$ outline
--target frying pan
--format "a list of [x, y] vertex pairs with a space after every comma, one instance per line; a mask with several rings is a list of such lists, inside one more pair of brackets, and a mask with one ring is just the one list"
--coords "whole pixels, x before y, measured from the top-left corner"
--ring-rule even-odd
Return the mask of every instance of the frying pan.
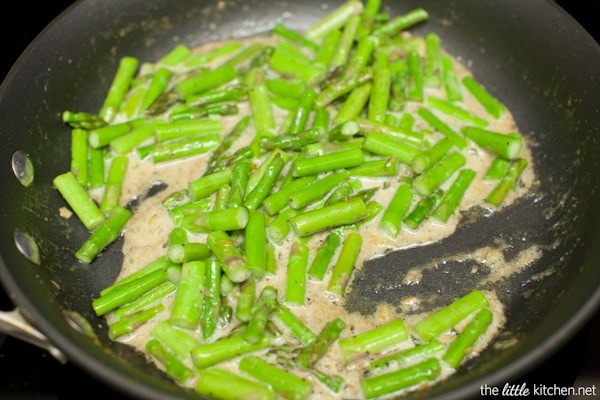
[[[429, 22], [413, 29], [417, 34], [432, 30], [440, 35], [445, 48], [468, 64], [478, 79], [513, 111], [519, 128], [532, 144], [539, 182], [532, 194], [502, 212], [489, 215], [475, 209], [465, 215], [457, 234], [435, 245], [393, 253], [367, 264], [353, 281], [348, 308], [367, 313], [380, 301], [395, 302], [413, 292], [431, 300], [431, 308], [479, 286], [496, 290], [506, 306], [508, 322], [504, 331], [487, 350], [444, 383], [409, 396], [415, 398], [456, 399], [477, 396], [481, 384], [498, 385], [518, 377], [541, 362], [583, 326], [600, 305], [600, 216], [597, 210], [600, 179], [599, 111], [600, 49], [588, 34], [551, 1], [427, 1], [406, 0], [385, 5], [395, 15], [423, 5], [431, 15]], [[246, 36], [268, 31], [277, 21], [302, 30], [323, 16], [325, 3], [334, 8], [340, 1], [227, 1], [225, 8], [217, 12], [214, 1], [156, 0], [85, 0], [74, 4], [37, 37], [13, 67], [0, 89], [1, 181], [0, 207], [1, 281], [23, 317], [42, 333], [56, 352], [113, 387], [135, 397], [150, 399], [189, 398], [193, 394], [170, 383], [157, 369], [129, 347], [109, 340], [105, 322], [94, 315], [89, 302], [116, 278], [122, 258], [119, 241], [107, 249], [91, 266], [80, 265], [72, 255], [88, 235], [74, 220], [63, 220], [56, 211], [65, 204], [50, 184], [54, 176], [68, 169], [69, 130], [60, 121], [61, 110], [98, 110], [121, 56], [132, 55], [148, 61], [158, 58], [180, 42], [193, 46], [215, 39]], [[486, 270], [475, 260], [457, 262], [454, 254], [469, 254], [474, 249], [494, 243], [506, 244], [508, 258], [527, 245], [538, 244], [544, 255], [525, 270], [490, 287], [485, 287]], [[402, 274], [413, 266], [427, 263], [433, 265], [422, 285], [411, 287], [401, 285]], [[29, 160], [35, 174], [30, 183], [21, 168]]]

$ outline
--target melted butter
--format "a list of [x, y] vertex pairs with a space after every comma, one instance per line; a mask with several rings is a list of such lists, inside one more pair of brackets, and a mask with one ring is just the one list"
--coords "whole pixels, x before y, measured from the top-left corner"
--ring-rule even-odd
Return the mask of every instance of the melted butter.
[[[288, 305], [293, 312], [317, 334], [328, 321], [340, 317], [347, 325], [342, 337], [364, 332], [397, 318], [404, 319], [409, 329], [427, 313], [415, 314], [410, 312], [420, 308], [420, 297], [408, 296], [395, 305], [381, 303], [373, 315], [363, 315], [346, 311], [343, 298], [326, 291], [330, 271], [321, 282], [309, 279], [304, 305]], [[157, 195], [143, 200], [127, 225], [123, 249], [124, 257], [120, 278], [127, 276], [165, 253], [168, 236], [174, 225], [167, 212], [160, 204], [165, 195]], [[154, 183], [161, 182], [168, 185], [168, 194], [186, 189], [188, 182], [201, 177], [205, 170], [209, 154], [178, 161], [156, 164], [149, 160], [140, 160], [133, 152], [131, 156], [121, 201], [123, 205], [145, 193]], [[445, 225], [428, 219], [416, 232], [404, 227], [396, 239], [383, 235], [378, 228], [381, 212], [374, 220], [358, 228], [364, 241], [355, 268], [360, 269], [364, 262], [382, 256], [391, 250], [421, 246], [438, 241], [453, 234], [458, 224], [458, 212]], [[305, 379], [315, 382], [313, 399], [354, 399], [363, 397], [359, 383], [372, 356], [365, 357], [346, 365], [335, 344], [317, 366], [327, 373], [344, 376], [346, 384], [342, 392], [334, 395], [307, 373]], [[502, 248], [484, 247], [471, 254], [455, 254], [455, 260], [476, 259], [485, 263], [492, 271], [488, 279], [494, 281], [521, 271], [540, 256], [540, 249], [532, 245], [509, 263], [503, 258]], [[276, 286], [281, 299], [285, 289], [287, 262], [291, 244], [296, 240], [290, 235], [276, 245], [278, 264], [275, 274], [267, 275], [258, 282], [257, 293], [266, 285]], [[501, 330], [505, 322], [503, 307], [493, 292], [486, 292], [494, 318], [491, 326], [470, 351], [466, 358], [476, 357]], [[489, 118], [481, 106], [465, 91], [465, 106], [476, 115], [489, 121], [489, 129], [503, 132], [518, 131], [513, 118], [507, 111], [499, 121]], [[397, 178], [371, 178], [362, 180], [363, 187], [379, 187], [374, 199], [383, 205], [388, 203], [398, 185]], [[481, 203], [495, 184], [476, 178], [461, 203], [460, 210], [466, 210]], [[521, 185], [506, 198], [504, 207], [526, 193], [536, 180], [529, 147], [526, 142], [521, 155], [529, 160], [529, 166], [521, 176]], [[166, 311], [131, 334], [118, 339], [144, 352], [144, 347], [155, 324], [169, 317]], [[474, 147], [466, 151], [467, 167], [476, 171], [479, 178], [483, 175], [493, 156]], [[424, 270], [435, 266], [440, 260], [433, 260], [431, 264], [419, 266], [389, 284], [407, 283], [418, 284], [422, 279]], [[308, 243], [311, 255], [310, 263], [318, 245], [325, 237], [324, 233], [315, 235]], [[239, 117], [222, 117], [224, 133], [230, 131]], [[250, 129], [236, 146], [243, 146], [252, 139], [254, 132]], [[471, 72], [461, 64], [457, 63], [458, 75], [463, 76]], [[446, 366], [438, 380], [444, 379], [455, 371]], [[287, 112], [275, 108], [277, 121], [282, 121]], [[221, 365], [225, 368], [236, 369], [236, 360]], [[198, 52], [209, 50], [219, 44], [212, 44], [194, 50]], [[453, 339], [454, 333], [448, 333], [439, 339], [448, 342]], [[215, 338], [228, 333], [230, 327], [218, 331]], [[192, 235], [191, 240], [204, 241], [204, 235]], [[167, 311], [172, 300], [171, 296], [164, 301]], [[449, 125], [455, 128], [460, 122], [450, 120]], [[399, 347], [414, 346], [410, 340]], [[440, 93], [430, 90], [426, 94], [435, 95]], [[114, 321], [114, 316], [108, 315], [108, 322]], [[248, 108], [243, 108], [240, 113], [249, 113]], [[235, 308], [235, 294], [230, 298]], [[192, 381], [187, 384], [192, 388], [196, 382]], [[201, 338], [199, 330], [194, 333]], [[432, 136], [430, 140], [439, 138]]]

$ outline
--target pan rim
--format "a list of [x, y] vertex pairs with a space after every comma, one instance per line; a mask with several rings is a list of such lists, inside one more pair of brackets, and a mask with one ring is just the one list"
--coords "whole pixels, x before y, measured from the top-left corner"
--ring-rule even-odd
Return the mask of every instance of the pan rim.
[[[27, 317], [46, 334], [53, 343], [62, 350], [76, 362], [97, 374], [102, 379], [112, 384], [118, 381], [122, 381], [131, 384], [128, 379], [113, 375], [114, 369], [102, 363], [99, 368], [97, 364], [88, 362], [89, 354], [84, 352], [78, 347], [71, 349], [72, 341], [53, 326], [28, 299], [6, 268], [4, 258], [0, 256], [0, 277], [10, 294], [13, 301], [23, 308]], [[514, 369], [524, 372], [533, 368], [531, 357], [539, 363], [548, 357], [551, 350], [563, 344], [599, 310], [600, 300], [600, 288], [598, 288], [579, 311], [561, 327], [559, 331], [551, 335], [547, 340], [506, 367], [495, 372], [490, 376], [497, 378], [492, 380], [499, 382], [514, 374]], [[22, 64], [26, 63], [29, 54], [36, 46], [39, 36], [44, 35], [47, 30], [51, 29], [57, 21], [69, 14], [70, 10], [82, 4], [85, 0], [78, 0], [75, 4], [67, 9], [32, 42], [10, 70], [0, 88], [0, 102], [3, 96], [4, 87], [8, 85]], [[451, 395], [447, 398], [457, 398], [468, 393], [472, 394], [474, 391], [464, 387], [444, 395]], [[150, 396], [156, 393], [146, 391], [144, 387], [136, 388], [141, 396]], [[473, 388], [478, 388], [479, 381], [475, 381]], [[121, 383], [117, 383], [118, 388], [122, 390]], [[486, 379], [486, 384], [492, 381]], [[452, 397], [453, 392], [457, 395]], [[585, 34], [589, 35], [586, 30]]]

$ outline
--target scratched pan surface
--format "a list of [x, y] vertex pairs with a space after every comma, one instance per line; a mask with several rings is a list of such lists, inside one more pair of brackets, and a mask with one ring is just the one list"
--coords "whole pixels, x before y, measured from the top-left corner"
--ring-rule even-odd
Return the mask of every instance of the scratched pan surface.
[[[423, 297], [425, 306], [437, 306], [476, 287], [495, 289], [506, 305], [509, 324], [495, 344], [511, 342], [513, 346], [491, 347], [446, 382], [413, 397], [456, 399], [478, 394], [480, 384], [494, 385], [512, 380], [538, 364], [574, 334], [596, 310], [600, 301], [599, 172], [600, 49], [590, 36], [553, 2], [541, 0], [407, 1], [389, 3], [384, 7], [396, 16], [423, 5], [431, 15], [429, 21], [415, 29], [415, 33], [438, 32], [446, 49], [469, 64], [478, 78], [512, 110], [522, 132], [532, 140], [540, 181], [533, 193], [505, 211], [490, 215], [476, 208], [465, 215], [457, 234], [442, 242], [395, 253], [368, 263], [353, 282], [348, 307], [359, 312], [371, 312], [379, 301], [395, 304], [411, 294]], [[98, 110], [120, 57], [130, 54], [144, 60], [155, 60], [179, 42], [192, 46], [216, 39], [246, 36], [268, 31], [277, 21], [302, 30], [325, 14], [324, 1], [226, 1], [223, 9], [217, 10], [215, 1], [163, 0], [88, 0], [74, 4], [37, 37], [15, 65], [0, 88], [0, 182], [0, 244], [1, 253], [0, 278], [17, 306], [70, 360], [98, 378], [132, 396], [151, 400], [193, 396], [162, 378], [162, 374], [127, 347], [108, 340], [104, 321], [95, 317], [89, 305], [100, 289], [114, 281], [121, 261], [120, 242], [110, 247], [92, 266], [82, 266], [71, 256], [88, 235], [77, 223], [60, 218], [56, 210], [65, 204], [51, 186], [51, 179], [68, 168], [69, 134], [59, 117], [62, 110]], [[534, 243], [543, 249], [543, 256], [524, 271], [492, 285], [484, 282], [489, 273], [482, 261], [468, 255], [488, 245], [502, 245], [508, 258]], [[28, 154], [36, 172], [32, 185], [25, 187], [17, 181], [11, 167], [12, 154], [19, 149]], [[16, 249], [13, 238], [17, 230], [31, 236], [39, 247], [40, 265], [30, 262]], [[427, 265], [420, 285], [404, 285], [401, 280], [410, 268]], [[89, 324], [89, 332], [74, 327], [80, 319], [72, 316], [82, 316]], [[552, 273], [542, 279], [535, 278], [549, 269]], [[330, 2], [329, 9], [341, 2]]]

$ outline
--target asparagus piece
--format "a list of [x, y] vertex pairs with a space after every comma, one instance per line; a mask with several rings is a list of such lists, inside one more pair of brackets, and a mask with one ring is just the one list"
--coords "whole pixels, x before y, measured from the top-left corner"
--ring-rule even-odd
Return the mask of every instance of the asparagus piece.
[[407, 144], [416, 147], [420, 147], [423, 139], [423, 134], [419, 132], [416, 132], [411, 129], [406, 129], [402, 127], [392, 127], [383, 122], [378, 122], [360, 117], [356, 117], [354, 120], [359, 124], [361, 133], [365, 134], [372, 132], [392, 137]]
[[246, 195], [243, 205], [251, 211], [255, 210], [258, 208], [271, 192], [284, 166], [285, 162], [280, 154], [276, 153], [275, 157], [266, 161], [268, 164], [266, 167], [264, 172], [254, 188]]
[[161, 270], [166, 271], [170, 267], [174, 265], [167, 257], [161, 256], [150, 262], [141, 268], [129, 275], [123, 278], [111, 285], [100, 291], [100, 295], [103, 296], [118, 287], [124, 285], [137, 279], [141, 277], [157, 270]]
[[248, 60], [250, 60], [256, 56], [262, 53], [265, 49], [265, 45], [260, 43], [251, 43], [251, 44], [244, 46], [240, 48], [232, 55], [219, 66], [223, 67], [227, 67], [231, 66], [240, 70], [245, 65], [243, 64], [248, 64]]
[[293, 116], [294, 116], [291, 127], [289, 129], [289, 133], [298, 133], [304, 130], [305, 128], [312, 110], [316, 96], [316, 92], [311, 88], [307, 87], [304, 91], [302, 95], [299, 99], [299, 103], [297, 108]]
[[308, 246], [301, 242], [297, 241], [291, 245], [288, 261], [287, 278], [285, 292], [285, 300], [287, 303], [304, 304], [306, 288], [306, 277], [309, 251]]
[[296, 48], [291, 42], [281, 41], [276, 45], [275, 50], [269, 59], [269, 68], [280, 75], [289, 79], [298, 79], [311, 86], [320, 81], [325, 72], [322, 66], [318, 64], [314, 64], [307, 56]]
[[159, 67], [154, 74], [149, 85], [148, 89], [146, 91], [139, 107], [139, 111], [143, 111], [148, 109], [162, 94], [166, 91], [173, 76], [173, 72], [169, 69], [164, 67]]
[[300, 158], [293, 164], [293, 175], [296, 177], [300, 177], [319, 174], [358, 166], [364, 163], [364, 154], [362, 150], [357, 148], [312, 157]]
[[204, 287], [206, 264], [204, 261], [188, 261], [182, 267], [181, 276], [174, 299], [169, 319], [174, 326], [190, 330], [194, 330], [197, 326], [200, 318], [202, 303], [202, 293]]
[[397, 237], [400, 231], [402, 220], [412, 205], [413, 193], [411, 185], [402, 182], [398, 187], [383, 214], [379, 223], [379, 228], [387, 235], [394, 238]]
[[386, 157], [388, 158], [365, 161], [362, 165], [347, 169], [353, 177], [390, 177], [397, 176], [400, 168], [398, 160], [394, 157]]
[[265, 267], [266, 272], [271, 275], [275, 275], [277, 271], [277, 261], [278, 263], [277, 257], [275, 243], [269, 240], [268, 240], [266, 244]]
[[467, 144], [464, 138], [457, 132], [440, 119], [432, 112], [428, 109], [424, 107], [420, 107], [416, 113], [422, 118], [433, 128], [441, 133], [452, 142], [453, 145], [462, 150], [465, 149]]
[[287, 97], [295, 99], [299, 99], [304, 93], [307, 88], [306, 83], [298, 79], [272, 78], [266, 78], [266, 85], [270, 92], [274, 95], [280, 97]]
[[105, 213], [109, 211], [120, 204], [121, 197], [123, 186], [123, 184], [127, 170], [129, 159], [125, 156], [115, 156], [111, 163], [106, 181], [103, 195], [100, 206], [100, 210]]
[[495, 207], [499, 207], [510, 191], [514, 189], [528, 163], [526, 158], [519, 158], [510, 163], [507, 169], [506, 173], [493, 189], [487, 197], [486, 196], [485, 202]]
[[[227, 85], [228, 86], [219, 87], [210, 91], [191, 96], [186, 99], [186, 104], [190, 106], [199, 107], [205, 107], [209, 105], [215, 105], [219, 104], [239, 102], [247, 98], [247, 88], [244, 84], [238, 83]], [[213, 120], [213, 121], [217, 122], [219, 121]]]
[[447, 138], [443, 138], [435, 143], [435, 144], [414, 157], [411, 163], [411, 168], [415, 173], [420, 174], [439, 161], [449, 152], [453, 145], [451, 141]]
[[311, 235], [315, 233], [342, 226], [356, 223], [364, 219], [368, 216], [368, 211], [366, 206], [362, 199], [357, 198], [304, 212], [290, 218], [289, 222], [296, 235], [302, 237]]
[[190, 331], [178, 328], [172, 325], [168, 320], [164, 320], [155, 325], [151, 330], [151, 338], [157, 340], [180, 360], [186, 363], [190, 358], [192, 350], [199, 346], [200, 342], [196, 339]]
[[187, 262], [204, 260], [210, 257], [211, 253], [210, 248], [206, 244], [198, 242], [191, 242], [186, 240], [186, 242], [169, 244], [167, 251], [167, 256], [170, 261], [176, 264], [182, 264]]
[[484, 108], [490, 115], [497, 119], [501, 117], [506, 110], [505, 106], [471, 76], [466, 76], [461, 80], [464, 86]]
[[245, 257], [243, 257], [230, 236], [225, 231], [212, 231], [207, 236], [207, 243], [214, 254], [222, 264], [223, 271], [232, 282], [242, 282], [248, 279], [251, 275], [251, 271], [248, 267]]
[[289, 197], [296, 193], [300, 193], [307, 189], [311, 183], [315, 182], [317, 178], [315, 175], [308, 176], [299, 178], [292, 181], [287, 185], [272, 193], [263, 200], [262, 205], [266, 212], [271, 216], [275, 215], [285, 208], [290, 202]]
[[408, 340], [409, 338], [409, 333], [402, 319], [394, 319], [386, 323], [370, 330], [362, 333], [341, 339], [338, 343], [341, 349], [345, 362], [349, 363], [356, 357], [362, 354], [372, 354], [381, 352]]
[[191, 214], [189, 224], [185, 227], [196, 233], [206, 233], [214, 231], [232, 231], [245, 228], [249, 220], [249, 210], [243, 206], [234, 208], [216, 209], [202, 212], [198, 214]]
[[173, 122], [178, 122], [189, 121], [195, 119], [209, 117], [213, 115], [222, 116], [233, 115], [238, 114], [239, 110], [238, 103], [231, 101], [222, 102], [200, 106], [193, 106], [185, 108], [175, 108], [168, 114], [168, 119]]
[[133, 301], [151, 289], [160, 285], [166, 281], [166, 270], [158, 269], [139, 278], [116, 287], [112, 290], [100, 296], [92, 301], [92, 306], [96, 315], [101, 316], [123, 305]]
[[188, 194], [191, 201], [196, 201], [206, 197], [218, 191], [221, 185], [230, 183], [232, 174], [232, 169], [227, 168], [201, 177], [188, 183]]
[[231, 187], [229, 184], [225, 184], [218, 189], [214, 205], [215, 210], [223, 210], [229, 208], [229, 199], [231, 196]]
[[304, 34], [309, 40], [319, 40], [326, 36], [330, 32], [342, 28], [350, 17], [354, 14], [360, 14], [363, 9], [363, 5], [361, 1], [357, 0], [349, 0], [336, 8], [307, 29]]
[[211, 368], [200, 371], [198, 375], [198, 380], [195, 387], [195, 392], [200, 395], [226, 400], [252, 399], [261, 400], [273, 400], [277, 398], [277, 394], [269, 385], [249, 379], [238, 374], [223, 369], [215, 368]]
[[309, 268], [308, 273], [309, 276], [317, 280], [322, 281], [329, 265], [335, 253], [339, 247], [341, 241], [339, 232], [333, 231], [328, 234], [326, 239], [321, 244], [318, 248], [316, 253]]
[[367, 113], [368, 119], [377, 122], [384, 122], [387, 111], [388, 110], [391, 84], [391, 72], [389, 67], [376, 69], [373, 76], [373, 90], [371, 91], [369, 101]]
[[149, 320], [165, 310], [164, 304], [158, 304], [157, 306], [151, 307], [140, 311], [134, 314], [125, 317], [109, 325], [109, 337], [113, 340], [130, 333], [133, 332]]
[[71, 158], [70, 171], [84, 188], [88, 186], [89, 174], [89, 168], [88, 157], [89, 151], [88, 138], [88, 134], [87, 130], [76, 128], [71, 130]]
[[266, 334], [257, 343], [252, 343], [246, 340], [242, 334], [234, 334], [233, 335], [221, 338], [213, 342], [203, 343], [198, 345], [191, 350], [191, 356], [195, 367], [203, 369], [216, 365], [221, 362], [246, 354], [266, 348], [270, 345], [270, 339]]
[[365, 378], [361, 380], [361, 384], [364, 394], [367, 399], [374, 398], [390, 394], [397, 391], [419, 384], [425, 381], [432, 381], [440, 375], [442, 367], [439, 361], [435, 358], [431, 358], [414, 365], [395, 371], [379, 375], [371, 376]]
[[489, 150], [500, 156], [509, 160], [513, 160], [517, 158], [521, 152], [523, 144], [523, 140], [521, 135], [517, 133], [510, 133], [506, 134], [471, 126], [466, 126], [461, 129], [462, 133], [482, 148]]
[[[361, 20], [361, 14], [351, 14], [341, 29], [341, 34], [338, 39], [337, 48], [333, 52], [331, 62], [326, 65], [336, 68], [345, 66], [347, 63], [353, 50], [354, 44], [356, 37], [357, 30]], [[340, 32], [340, 30], [336, 30], [333, 32]], [[323, 40], [324, 40], [330, 35], [328, 34]]]
[[183, 363], [170, 353], [168, 351], [158, 340], [152, 339], [146, 343], [145, 347], [146, 351], [154, 357], [165, 369], [166, 374], [178, 382], [184, 384], [194, 377], [194, 372]]
[[88, 131], [88, 141], [90, 146], [95, 149], [107, 146], [115, 139], [126, 134], [132, 130], [141, 126], [149, 122], [144, 118], [138, 118], [124, 122], [102, 126]]
[[62, 114], [62, 121], [70, 126], [74, 129], [79, 129], [85, 131], [106, 126], [107, 124], [100, 116], [91, 113], [83, 112], [74, 112], [69, 110], [65, 110]]
[[149, 290], [140, 296], [135, 300], [121, 306], [114, 310], [114, 315], [119, 319], [135, 313], [137, 313], [154, 305], [176, 290], [177, 286], [168, 280], [150, 290]]
[[248, 266], [253, 272], [253, 275], [259, 277], [263, 276], [266, 271], [267, 259], [267, 247], [266, 218], [265, 213], [261, 210], [254, 210], [249, 213], [249, 218], [245, 230], [245, 253]]
[[136, 148], [138, 146], [150, 139], [154, 138], [155, 134], [155, 127], [161, 122], [155, 121], [150, 121], [142, 125], [137, 126], [130, 131], [110, 141], [110, 149], [116, 153], [116, 154], [125, 155]]
[[466, 158], [462, 153], [452, 152], [435, 164], [414, 179], [412, 186], [416, 193], [422, 196], [429, 196], [466, 163]]
[[413, 328], [414, 332], [423, 340], [429, 340], [435, 338], [442, 333], [450, 329], [459, 322], [468, 316], [472, 313], [477, 311], [484, 307], [488, 306], [488, 301], [482, 291], [474, 290], [455, 300], [450, 304], [438, 310], [416, 324]]
[[469, 350], [477, 340], [480, 337], [484, 334], [487, 328], [492, 321], [493, 317], [492, 313], [487, 307], [478, 312], [459, 335], [452, 341], [442, 359], [455, 369], [460, 365]]
[[77, 259], [84, 263], [89, 264], [110, 244], [117, 240], [120, 236], [126, 224], [132, 216], [131, 212], [127, 209], [120, 206], [116, 206], [111, 210], [107, 216], [99, 225], [95, 227], [88, 239], [76, 250], [75, 255]]
[[227, 202], [230, 207], [241, 207], [246, 194], [246, 187], [250, 170], [252, 166], [252, 161], [244, 159], [235, 162], [232, 168], [232, 174], [230, 180], [230, 189], [229, 198]]
[[330, 347], [340, 336], [346, 326], [345, 322], [339, 318], [336, 318], [326, 323], [316, 338], [307, 345], [301, 349], [296, 358], [296, 363], [300, 368], [307, 369], [311, 368], [319, 360], [326, 354]]
[[[364, 108], [368, 103], [372, 90], [373, 86], [372, 82], [367, 82], [351, 90], [337, 114], [333, 124], [337, 124], [349, 121], [359, 116], [362, 112]], [[331, 133], [329, 138], [332, 138]]]
[[277, 243], [281, 242], [285, 237], [287, 237], [291, 230], [290, 219], [299, 214], [299, 211], [291, 207], [286, 207], [274, 218], [270, 222], [267, 227], [267, 236], [272, 242]]
[[428, 218], [438, 202], [443, 193], [440, 189], [429, 196], [421, 198], [416, 204], [415, 206], [403, 220], [403, 223], [410, 228], [414, 230], [418, 229], [421, 224]]
[[53, 179], [53, 184], [61, 195], [77, 216], [83, 225], [88, 229], [93, 229], [97, 227], [104, 221], [105, 217], [101, 210], [88, 193], [85, 187], [80, 184], [74, 174], [70, 171], [59, 175]]
[[308, 398], [313, 390], [312, 385], [307, 381], [283, 369], [269, 363], [257, 356], [250, 355], [242, 358], [239, 365], [240, 370], [252, 376], [262, 382], [269, 385], [278, 393], [285, 398], [299, 400]]
[[214, 134], [219, 134], [222, 130], [222, 124], [219, 120], [207, 118], [203, 118], [190, 121], [168, 122], [158, 124], [155, 128], [155, 134], [157, 142], [164, 142], [177, 139], [204, 134], [208, 136]]
[[88, 183], [88, 188], [93, 189], [99, 188], [103, 186], [105, 182], [105, 171], [104, 154], [104, 150], [100, 148], [98, 149], [90, 147], [89, 150], [89, 161], [88, 174], [89, 178]]
[[259, 343], [265, 335], [265, 331], [269, 318], [277, 303], [277, 291], [274, 286], [267, 285], [262, 290], [253, 308], [252, 314], [244, 331], [243, 334], [245, 340], [251, 343]]
[[391, 85], [391, 95], [389, 105], [390, 111], [394, 111], [398, 112], [403, 110], [407, 103], [408, 96], [407, 91], [409, 79], [408, 72], [408, 64], [406, 58], [401, 58], [390, 63], [390, 67], [392, 80]]
[[465, 193], [474, 179], [476, 174], [474, 170], [473, 170], [467, 168], [460, 171], [458, 175], [450, 187], [444, 194], [438, 205], [436, 207], [431, 213], [431, 217], [445, 223], [454, 212], [460, 203]]
[[425, 61], [423, 75], [424, 73], [424, 84], [428, 87], [439, 87], [442, 82], [441, 69], [442, 71], [441, 59], [442, 58], [440, 45], [441, 41], [439, 36], [437, 34], [430, 32], [425, 37]]
[[336, 375], [329, 375], [318, 369], [314, 368], [310, 370], [311, 375], [315, 377], [322, 383], [330, 390], [335, 393], [339, 393], [343, 386], [345, 382], [344, 378], [340, 376]]
[[171, 50], [160, 59], [158, 63], [159, 65], [163, 65], [173, 67], [177, 65], [187, 59], [192, 54], [192, 50], [184, 44], [179, 44], [174, 46]]
[[[188, 224], [194, 220], [193, 216], [212, 209], [213, 207], [213, 203], [212, 198], [205, 198], [195, 201], [189, 201], [187, 194], [187, 189], [174, 194], [166, 198], [162, 203], [168, 210], [170, 216], [175, 224], [176, 225], [189, 230], [189, 227], [183, 225]], [[183, 198], [180, 198], [178, 193], [183, 193]]]
[[267, 156], [259, 166], [252, 171], [248, 177], [248, 180], [245, 188], [246, 196], [256, 187], [267, 171], [271, 167], [273, 163], [277, 158], [281, 158], [285, 163], [289, 159], [289, 155], [285, 152], [276, 148], [274, 151], [269, 152]]
[[254, 304], [256, 297], [256, 281], [253, 279], [248, 279], [242, 286], [237, 300], [236, 313], [235, 315], [237, 319], [243, 322], [248, 322], [252, 317], [252, 312]]
[[149, 157], [156, 163], [171, 161], [194, 156], [205, 153], [215, 148], [218, 144], [220, 139], [218, 134], [211, 134], [207, 135], [201, 132], [201, 134], [190, 136], [175, 140], [171, 140], [166, 142], [154, 143], [144, 146], [138, 147], [137, 151], [141, 159]]
[[282, 323], [304, 346], [316, 339], [317, 335], [297, 316], [284, 304], [280, 302], [278, 302], [274, 311], [274, 317]]
[[487, 127], [489, 124], [487, 120], [483, 119], [450, 101], [439, 98], [430, 95], [427, 99], [428, 105], [445, 114], [458, 119], [465, 123], [478, 127], [483, 128]]
[[412, 161], [419, 153], [419, 149], [403, 140], [395, 137], [371, 131], [365, 135], [365, 139], [363, 143], [363, 149], [370, 152], [381, 156], [392, 157], [396, 158], [399, 162], [410, 165]]
[[463, 98], [461, 87], [456, 73], [455, 68], [454, 62], [450, 56], [444, 55], [441, 60], [442, 64], [442, 74], [444, 83], [444, 87], [447, 100], [452, 101], [461, 101]]
[[210, 62], [224, 56], [228, 55], [233, 52], [238, 51], [242, 47], [241, 43], [236, 41], [232, 41], [219, 46], [208, 51], [190, 55], [185, 61], [184, 59], [184, 65], [189, 68], [193, 68]]
[[388, 22], [377, 28], [372, 32], [372, 35], [377, 36], [383, 36], [385, 35], [390, 36], [408, 28], [428, 19], [429, 17], [428, 13], [422, 8], [417, 8], [409, 12], [396, 17]]
[[119, 110], [129, 88], [130, 83], [136, 72], [139, 64], [138, 58], [127, 56], [120, 59], [117, 71], [114, 76], [106, 96], [99, 112], [100, 117], [107, 122], [112, 122]]
[[272, 106], [265, 80], [264, 72], [261, 69], [255, 68], [248, 74], [248, 91], [249, 101], [251, 109], [251, 113], [257, 134], [272, 133], [275, 128], [275, 119], [274, 121]]
[[229, 65], [225, 65], [212, 69], [202, 71], [179, 82], [175, 85], [174, 89], [178, 96], [183, 99], [218, 87], [235, 79], [238, 75], [234, 67]]
[[425, 342], [413, 347], [378, 358], [370, 362], [369, 367], [371, 371], [372, 371], [378, 368], [384, 368], [393, 365], [404, 365], [407, 363], [424, 358], [429, 358], [443, 352], [445, 348], [443, 344], [436, 340], [430, 340], [432, 341]]
[[316, 107], [325, 107], [337, 99], [350, 92], [357, 87], [366, 83], [372, 79], [372, 72], [370, 68], [366, 68], [362, 71], [360, 71], [356, 74], [343, 79], [336, 80], [325, 87], [316, 97], [315, 102]]
[[364, 9], [361, 14], [361, 18], [360, 23], [357, 29], [356, 36], [357, 39], [360, 39], [370, 34], [374, 28], [375, 21], [377, 15], [380, 11], [382, 0], [366, 0], [364, 4]]
[[341, 296], [343, 295], [349, 282], [362, 246], [362, 237], [358, 231], [350, 231], [347, 235], [343, 243], [337, 260], [333, 268], [332, 273], [327, 288], [328, 291]]
[[349, 61], [345, 66], [341, 79], [356, 76], [366, 69], [370, 63], [373, 53], [380, 41], [374, 36], [367, 36], [359, 41], [356, 46]]
[[[308, 184], [302, 191], [297, 191], [288, 196], [289, 205], [293, 208], [299, 210], [304, 208], [314, 202], [321, 199], [329, 192], [341, 183], [345, 181], [349, 178], [350, 174], [347, 170], [343, 170], [336, 172], [332, 172], [319, 179], [315, 179]], [[285, 190], [286, 194], [289, 190]]]
[[341, 47], [342, 33], [341, 29], [335, 29], [328, 32], [323, 39], [320, 44], [319, 48], [315, 54], [313, 61], [317, 65], [324, 70], [329, 70], [333, 65], [334, 58], [336, 57], [338, 49]]
[[[344, 113], [344, 109], [349, 102], [355, 101], [351, 98], [355, 95], [353, 94], [357, 89], [365, 87], [366, 83], [353, 91], [348, 97], [342, 108], [338, 113], [335, 120], [333, 121], [334, 127], [327, 132], [327, 138], [330, 142], [337, 141], [344, 141], [349, 140], [361, 133], [361, 128], [359, 123], [355, 120], [359, 115], [353, 116], [351, 120], [349, 116], [341, 115]], [[361, 107], [359, 111], [361, 111], [364, 104], [359, 107]], [[329, 152], [323, 152], [319, 154], [326, 154]]]
[[497, 155], [492, 161], [489, 167], [486, 171], [483, 177], [484, 180], [493, 181], [499, 181], [506, 173], [511, 162], [508, 160]]

